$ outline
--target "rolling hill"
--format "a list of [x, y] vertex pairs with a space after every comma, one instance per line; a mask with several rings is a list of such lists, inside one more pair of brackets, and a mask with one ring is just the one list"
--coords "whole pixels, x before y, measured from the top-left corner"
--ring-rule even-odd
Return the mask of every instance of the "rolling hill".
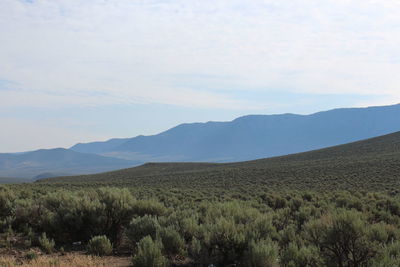
[[101, 156], [99, 155], [81, 153], [61, 148], [54, 149], [45, 149], [29, 152], [13, 154], [7, 153], [0, 154], [0, 177], [37, 178], [51, 177], [55, 176], [93, 173], [114, 170], [133, 166], [137, 164], [132, 161], [125, 160]]
[[0, 184], [12, 184], [27, 183], [32, 182], [32, 180], [28, 178], [17, 178], [13, 177], [15, 178], [0, 177]]
[[299, 189], [364, 189], [387, 190], [399, 189], [400, 183], [400, 132], [370, 139], [313, 151], [285, 156], [249, 161], [243, 162], [214, 164], [210, 163], [149, 163], [138, 167], [116, 171], [92, 175], [58, 178], [41, 180], [40, 183], [55, 183], [64, 184], [85, 183], [108, 184], [126, 186], [178, 187], [182, 186], [191, 188], [198, 187], [207, 188], [254, 186], [254, 187], [265, 186], [269, 188], [280, 187]]
[[156, 135], [150, 136], [138, 136], [133, 138], [119, 139], [112, 139], [108, 141], [83, 144], [78, 144], [70, 148], [74, 151], [141, 161], [142, 163], [151, 161], [164, 162], [175, 161], [230, 162], [284, 155], [318, 149], [365, 139], [400, 131], [400, 105], [362, 108], [337, 109], [308, 115], [285, 114], [279, 115], [252, 115], [241, 117], [229, 122], [215, 122], [183, 124]]

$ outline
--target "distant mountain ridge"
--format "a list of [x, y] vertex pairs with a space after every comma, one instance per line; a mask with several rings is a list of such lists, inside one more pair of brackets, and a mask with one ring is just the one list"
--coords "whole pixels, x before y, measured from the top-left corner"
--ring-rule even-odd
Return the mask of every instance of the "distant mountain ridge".
[[57, 148], [53, 149], [44, 149], [23, 153], [19, 153], [15, 154], [11, 153], [0, 153], [0, 177], [8, 177], [29, 178], [33, 179], [38, 178], [44, 178], [65, 175], [87, 174], [113, 170], [134, 166], [139, 164], [135, 162], [121, 159], [106, 157], [98, 155], [82, 153], [62, 148]]
[[287, 114], [275, 115], [252, 115], [241, 117], [229, 122], [214, 122], [182, 124], [156, 135], [148, 136], [140, 136], [122, 139], [112, 139], [108, 141], [82, 144], [77, 144], [69, 149], [79, 152], [90, 153], [145, 162], [152, 161], [190, 161], [227, 162], [248, 160], [290, 154], [323, 148], [347, 143], [374, 137], [394, 132], [400, 131], [400, 104], [396, 105], [364, 108], [351, 108], [337, 109], [306, 115]]

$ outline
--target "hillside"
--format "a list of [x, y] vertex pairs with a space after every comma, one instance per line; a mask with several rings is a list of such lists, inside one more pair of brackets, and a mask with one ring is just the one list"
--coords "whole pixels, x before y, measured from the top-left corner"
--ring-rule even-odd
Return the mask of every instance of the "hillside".
[[43, 180], [40, 182], [53, 183], [88, 183], [92, 182], [117, 185], [151, 186], [216, 187], [232, 187], [248, 185], [252, 186], [285, 187], [299, 189], [327, 189], [331, 188], [340, 189], [357, 188], [385, 190], [399, 189], [400, 181], [400, 131], [392, 134], [366, 140], [309, 152], [265, 159], [243, 162], [218, 164], [194, 163], [149, 163], [138, 167], [100, 174]]
[[241, 117], [229, 122], [214, 122], [183, 124], [156, 135], [150, 136], [141, 136], [124, 139], [114, 139], [104, 142], [97, 142], [85, 144], [77, 144], [69, 149], [79, 152], [91, 153], [140, 161], [143, 163], [152, 161], [163, 162], [179, 161], [228, 162], [250, 160], [302, 152], [348, 143], [400, 131], [400, 105], [363, 108], [338, 109], [307, 115], [284, 114], [280, 115], [252, 115]]
[[0, 184], [12, 184], [27, 183], [32, 182], [32, 180], [28, 178], [12, 178], [0, 177]]
[[44, 149], [31, 152], [13, 154], [7, 153], [0, 154], [0, 176], [5, 177], [34, 178], [47, 177], [65, 175], [84, 174], [108, 171], [134, 166], [136, 163], [132, 161], [125, 160], [101, 156], [99, 155], [82, 153], [60, 148], [55, 149]]

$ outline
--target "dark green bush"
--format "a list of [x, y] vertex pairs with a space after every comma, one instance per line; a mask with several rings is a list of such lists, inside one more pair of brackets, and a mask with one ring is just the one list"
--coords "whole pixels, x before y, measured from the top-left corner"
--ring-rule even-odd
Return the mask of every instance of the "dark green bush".
[[206, 264], [207, 262], [211, 262], [209, 258], [208, 257], [207, 258], [208, 254], [205, 250], [204, 246], [202, 244], [198, 239], [194, 238], [193, 238], [189, 245], [188, 249], [189, 257], [190, 257], [196, 262], [202, 264]]
[[365, 220], [360, 213], [354, 210], [341, 210], [324, 216], [317, 220], [311, 222], [306, 225], [309, 241], [319, 247], [325, 260], [325, 264], [329, 265], [336, 264], [335, 266], [361, 266], [366, 264], [377, 253], [377, 248], [375, 244], [368, 239], [368, 230], [365, 224]]
[[135, 267], [167, 267], [167, 260], [162, 254], [162, 245], [160, 241], [155, 241], [149, 236], [145, 236], [138, 244], [138, 250], [137, 254], [133, 257], [132, 262]]
[[282, 252], [281, 258], [281, 262], [283, 266], [298, 267], [316, 267], [323, 266], [323, 262], [319, 255], [319, 251], [317, 247], [313, 246], [303, 246], [305, 245], [299, 247], [297, 244], [292, 242]]
[[252, 238], [255, 240], [259, 240], [270, 239], [276, 240], [278, 238], [278, 234], [276, 230], [276, 229], [272, 223], [272, 220], [270, 216], [264, 215], [258, 215], [253, 222], [247, 225], [250, 230], [253, 231], [254, 235]]
[[27, 252], [24, 257], [25, 259], [30, 260], [34, 260], [38, 258], [38, 254], [36, 252], [32, 251], [28, 252]]
[[185, 242], [178, 232], [172, 228], [170, 226], [169, 228], [165, 228], [161, 229], [160, 234], [161, 239], [165, 252], [169, 255], [175, 255], [179, 254], [180, 255], [185, 254]]
[[41, 250], [48, 254], [52, 253], [54, 251], [55, 243], [53, 239], [49, 239], [46, 235], [46, 233], [42, 233], [38, 240]]
[[89, 254], [98, 256], [102, 256], [111, 255], [113, 251], [113, 247], [110, 241], [106, 236], [102, 235], [103, 236], [96, 236], [90, 239], [87, 245], [87, 250]]
[[50, 194], [44, 198], [43, 202], [47, 210], [42, 216], [41, 228], [46, 228], [48, 233], [55, 238], [56, 241], [61, 244], [70, 244], [77, 241], [88, 241], [93, 236], [98, 235], [103, 233], [104, 222], [103, 218], [104, 208], [95, 195], [91, 195], [91, 191], [84, 195], [69, 193], [58, 193]]
[[400, 266], [400, 242], [398, 241], [385, 245], [383, 248], [378, 254], [376, 258], [372, 260], [372, 267], [396, 267]]
[[161, 228], [156, 217], [145, 215], [146, 216], [136, 218], [131, 221], [126, 230], [126, 234], [129, 239], [132, 243], [133, 244], [140, 241], [143, 237], [149, 236], [153, 239], [155, 239], [157, 235]]
[[134, 200], [131, 193], [127, 189], [105, 188], [101, 188], [97, 190], [98, 200], [103, 208], [102, 213], [102, 220], [101, 224], [102, 228], [101, 232], [109, 237], [113, 243], [117, 245], [121, 242], [122, 236], [123, 231], [125, 226], [129, 223], [135, 213]]
[[278, 259], [279, 255], [279, 249], [276, 243], [269, 240], [264, 240], [256, 242], [251, 240], [248, 249], [248, 251], [245, 256], [244, 262], [247, 262], [246, 266], [253, 267], [278, 267], [279, 265]]
[[235, 224], [232, 218], [226, 218], [220, 217], [215, 223], [207, 225], [203, 228], [203, 232], [205, 239], [205, 245], [210, 253], [215, 256], [216, 261], [222, 265], [232, 264], [233, 263], [241, 258], [246, 249], [246, 245], [245, 226], [241, 224]]
[[15, 206], [14, 204], [15, 198], [11, 190], [4, 186], [0, 185], [0, 232], [5, 232], [12, 224], [15, 218], [14, 215], [15, 210]]
[[[71, 242], [80, 241], [85, 244], [94, 236], [106, 236], [115, 247], [115, 253], [123, 252], [120, 241], [130, 240], [138, 264], [152, 263], [149, 255], [156, 255], [164, 263], [167, 256], [174, 264], [190, 261], [196, 266], [213, 264], [219, 266], [265, 266], [276, 265], [288, 267], [301, 267], [332, 266], [355, 267], [400, 266], [400, 214], [399, 209], [400, 195], [393, 190], [389, 193], [346, 191], [312, 192], [279, 190], [271, 192], [269, 185], [256, 184], [243, 180], [238, 187], [233, 183], [225, 187], [206, 186], [197, 184], [198, 180], [190, 180], [190, 187], [178, 186], [186, 179], [183, 175], [177, 184], [172, 186], [128, 187], [131, 190], [106, 187], [108, 183], [73, 185], [66, 184], [54, 185], [33, 184], [29, 185], [0, 186], [0, 233], [0, 246], [12, 248], [38, 246], [48, 252], [54, 251], [54, 246], [77, 249]], [[94, 254], [101, 255], [96, 250], [99, 245], [92, 240]], [[146, 235], [151, 239], [151, 245], [143, 245]], [[46, 232], [46, 237], [37, 237]]]
[[160, 216], [166, 213], [167, 210], [163, 204], [155, 200], [137, 200], [133, 205], [133, 211], [135, 215], [142, 216], [147, 215]]

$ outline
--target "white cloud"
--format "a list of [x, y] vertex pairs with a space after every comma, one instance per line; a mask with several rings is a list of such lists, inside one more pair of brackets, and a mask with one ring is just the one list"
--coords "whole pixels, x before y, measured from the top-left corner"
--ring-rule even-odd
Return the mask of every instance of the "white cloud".
[[[121, 113], [112, 114], [106, 119], [92, 120], [89, 115], [83, 119], [66, 111], [73, 107], [85, 107], [116, 105], [127, 106], [132, 103], [153, 104], [165, 104], [182, 107], [189, 112], [198, 107], [208, 111], [207, 115], [196, 114], [195, 120], [231, 119], [239, 114], [265, 112], [308, 112], [325, 107], [332, 108], [341, 96], [350, 96], [343, 103], [359, 106], [388, 104], [400, 101], [400, 34], [400, 2], [396, 0], [281, 0], [120, 0], [116, 1], [100, 0], [0, 0], [0, 101], [2, 130], [0, 152], [26, 150], [44, 147], [69, 146], [76, 142], [108, 138], [115, 135], [124, 136], [161, 131], [159, 124], [144, 124], [150, 120], [163, 120], [164, 125], [172, 126], [194, 116], [179, 116], [180, 110], [157, 118], [159, 110], [148, 115], [152, 105], [121, 120], [121, 129], [110, 132], [106, 130], [118, 126], [109, 121], [120, 119]], [[31, 117], [21, 108], [32, 107], [29, 112], [42, 107], [55, 113], [51, 119], [42, 118], [43, 111]], [[328, 103], [326, 94], [334, 94], [332, 103]], [[320, 99], [312, 94], [321, 94]]]
[[234, 97], [229, 87], [219, 88], [219, 92], [173, 86], [165, 76], [186, 73], [226, 76], [228, 82], [241, 90], [256, 88], [260, 90], [285, 90], [299, 93], [366, 94], [383, 94], [399, 100], [400, 40], [399, 30], [400, 26], [400, 1], [337, 0], [317, 1], [310, 0], [280, 1], [207, 0], [199, 1], [174, 0], [170, 1], [145, 1], [123, 0], [116, 1], [56, 0], [35, 0], [31, 3], [13, 0], [1, 0], [0, 5], [0, 78], [18, 82], [18, 92], [0, 91], [0, 105], [99, 105], [122, 102], [163, 103], [203, 107], [244, 108], [250, 104]]

